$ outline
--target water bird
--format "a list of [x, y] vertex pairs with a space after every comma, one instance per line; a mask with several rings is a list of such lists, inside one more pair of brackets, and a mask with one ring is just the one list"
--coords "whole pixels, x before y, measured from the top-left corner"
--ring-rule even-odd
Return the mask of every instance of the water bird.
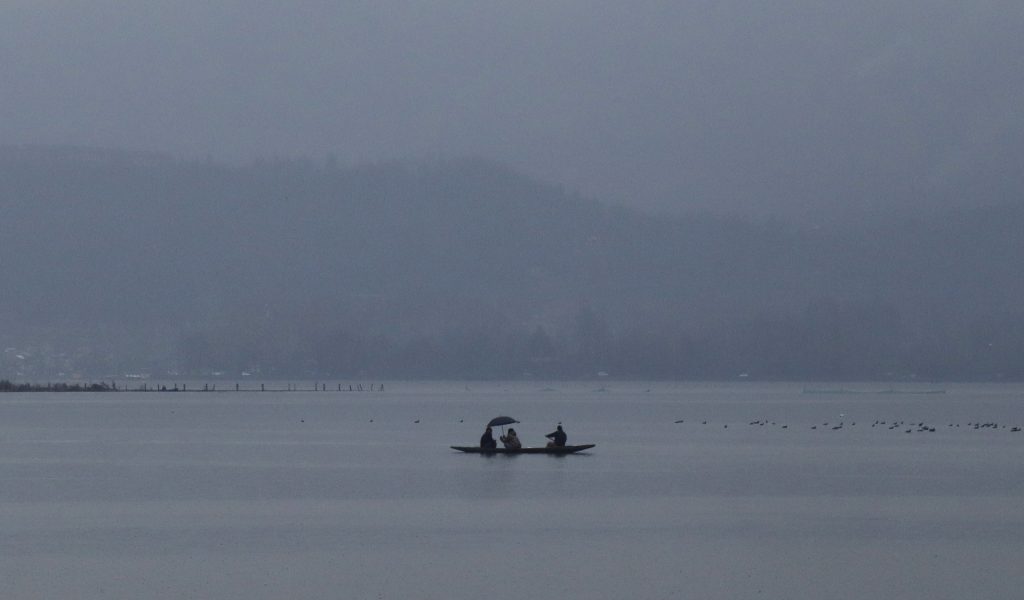
[[417, 424], [421, 422], [419, 421], [421, 420], [417, 419], [413, 422]]
[[685, 422], [683, 421], [685, 420], [682, 419], [674, 421], [674, 423], [678, 424], [683, 423]]

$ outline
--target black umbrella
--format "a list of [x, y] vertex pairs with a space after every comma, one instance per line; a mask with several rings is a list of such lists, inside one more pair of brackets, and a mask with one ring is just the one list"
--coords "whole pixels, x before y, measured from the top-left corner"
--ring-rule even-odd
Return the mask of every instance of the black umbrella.
[[488, 427], [501, 426], [502, 430], [501, 437], [505, 436], [504, 427], [505, 425], [509, 425], [515, 423], [519, 423], [519, 421], [507, 416], [501, 416], [493, 418], [488, 424]]
[[488, 427], [501, 426], [507, 425], [515, 423], [519, 423], [519, 421], [507, 416], [499, 416], [491, 420], [487, 425]]

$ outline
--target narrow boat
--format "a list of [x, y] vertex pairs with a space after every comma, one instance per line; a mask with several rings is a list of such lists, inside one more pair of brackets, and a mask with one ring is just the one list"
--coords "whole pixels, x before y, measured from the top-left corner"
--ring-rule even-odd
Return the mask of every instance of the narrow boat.
[[488, 454], [545, 454], [562, 455], [575, 453], [595, 447], [595, 444], [584, 444], [582, 445], [570, 445], [558, 447], [525, 447], [517, 449], [503, 448], [482, 448], [478, 446], [451, 446], [452, 449], [467, 453]]

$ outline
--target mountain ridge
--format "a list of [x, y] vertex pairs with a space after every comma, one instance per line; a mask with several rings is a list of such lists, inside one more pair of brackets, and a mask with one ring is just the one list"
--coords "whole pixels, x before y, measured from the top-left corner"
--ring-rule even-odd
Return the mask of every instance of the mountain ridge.
[[[1009, 323], [1003, 330], [1017, 331], [1022, 283], [1012, 275], [1024, 254], [1024, 218], [1018, 205], [949, 211], [879, 224], [822, 228], [708, 215], [664, 216], [608, 205], [532, 180], [498, 164], [482, 160], [383, 163], [353, 167], [302, 160], [267, 161], [241, 166], [105, 151], [92, 158], [86, 150], [48, 152], [36, 148], [28, 159], [9, 149], [0, 151], [0, 247], [6, 300], [0, 311], [6, 345], [17, 347], [42, 340], [56, 348], [70, 340], [89, 347], [113, 373], [135, 360], [168, 371], [220, 369], [186, 349], [194, 341], [246, 356], [209, 361], [261, 364], [265, 372], [351, 372], [326, 339], [386, 340], [390, 348], [473, 337], [483, 345], [506, 337], [560, 348], [563, 375], [612, 370], [646, 376], [727, 376], [734, 371], [759, 371], [765, 376], [885, 376], [919, 371], [908, 358], [934, 334], [961, 349], [988, 322]], [[695, 351], [653, 372], [630, 362], [629, 355], [683, 340]], [[806, 348], [828, 343], [843, 364], [821, 367]], [[361, 370], [403, 375], [395, 356]], [[504, 372], [497, 363], [470, 375], [510, 376], [525, 370], [519, 363]], [[847, 333], [814, 344], [801, 339], [838, 327]], [[108, 349], [90, 345], [116, 331]], [[436, 375], [460, 376], [454, 361]], [[771, 345], [786, 347], [775, 364]], [[244, 346], [264, 348], [258, 361]], [[997, 374], [1020, 368], [1012, 359]], [[869, 355], [893, 355], [876, 365]]]

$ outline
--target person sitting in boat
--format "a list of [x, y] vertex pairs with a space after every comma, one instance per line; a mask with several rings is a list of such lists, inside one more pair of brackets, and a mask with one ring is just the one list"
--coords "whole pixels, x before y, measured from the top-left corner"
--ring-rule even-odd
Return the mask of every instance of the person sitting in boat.
[[492, 427], [487, 427], [484, 433], [481, 437], [480, 442], [480, 447], [487, 449], [493, 449], [497, 447], [497, 443], [492, 434]]
[[566, 445], [567, 437], [560, 423], [554, 432], [547, 434], [545, 437], [551, 440], [547, 445], [547, 447], [563, 447]]
[[505, 448], [517, 450], [521, 448], [521, 443], [514, 429], [510, 428], [507, 435], [500, 436], [500, 439], [503, 443]]

